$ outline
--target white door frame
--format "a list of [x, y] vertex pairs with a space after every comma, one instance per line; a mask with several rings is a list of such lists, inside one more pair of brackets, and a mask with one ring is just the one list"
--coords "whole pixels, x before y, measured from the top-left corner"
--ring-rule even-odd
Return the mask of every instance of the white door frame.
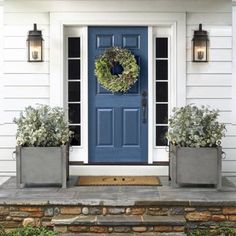
[[[148, 136], [149, 140], [148, 147], [148, 163], [151, 164], [154, 158], [154, 123], [153, 104], [154, 94], [153, 90], [154, 86], [153, 75], [153, 63], [150, 63], [153, 59], [153, 40], [152, 27], [170, 26], [172, 30], [171, 51], [171, 88], [170, 107], [185, 105], [186, 101], [186, 17], [185, 13], [116, 13], [95, 13], [81, 13], [50, 13], [50, 105], [64, 106], [65, 97], [64, 96], [64, 74], [63, 70], [64, 66], [64, 26], [86, 26], [102, 26], [148, 26], [148, 54], [149, 62], [148, 70], [149, 118]], [[118, 175], [131, 174], [141, 174], [153, 175], [153, 173], [161, 175], [167, 174], [167, 167], [157, 166], [108, 166], [83, 166], [71, 166], [72, 174], [89, 174], [94, 175], [107, 173], [107, 175], [114, 174]], [[83, 142], [80, 148], [83, 154], [83, 159], [86, 163], [88, 159], [88, 124], [84, 124], [86, 131], [81, 139]], [[86, 101], [88, 96], [87, 87], [87, 82], [84, 82], [83, 93], [84, 98]], [[84, 71], [84, 81], [87, 81], [87, 70], [86, 66], [81, 69]], [[88, 108], [84, 107], [83, 111], [86, 122], [88, 115]], [[86, 58], [88, 53], [84, 52]], [[88, 41], [85, 35], [84, 40]]]

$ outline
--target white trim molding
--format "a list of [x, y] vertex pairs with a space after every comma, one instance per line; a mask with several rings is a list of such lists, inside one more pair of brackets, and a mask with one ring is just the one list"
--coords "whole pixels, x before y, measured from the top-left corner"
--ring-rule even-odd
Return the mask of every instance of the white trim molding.
[[4, 100], [3, 93], [4, 95], [3, 86], [3, 20], [4, 10], [2, 4], [4, 2], [0, 1], [0, 124], [2, 124], [4, 122], [3, 117], [3, 98]]
[[[153, 52], [151, 44], [153, 39], [152, 30], [153, 27], [170, 27], [172, 30], [172, 34], [171, 47], [173, 51], [171, 53], [171, 64], [172, 70], [171, 75], [173, 78], [172, 84], [174, 88], [171, 89], [174, 97], [171, 97], [171, 106], [181, 106], [186, 104], [186, 13], [177, 13], [137, 12], [128, 12], [118, 13], [120, 12], [106, 13], [83, 12], [77, 13], [56, 13], [52, 12], [50, 15], [50, 105], [56, 105], [63, 106], [64, 104], [65, 97], [63, 93], [64, 77], [63, 71], [64, 65], [64, 55], [63, 51], [64, 43], [64, 26], [71, 26], [83, 27], [92, 26], [147, 26], [149, 30], [148, 50], [149, 58], [149, 62], [153, 61]], [[152, 117], [149, 121], [149, 151], [148, 163], [151, 164], [154, 159], [154, 144], [153, 140], [154, 134], [154, 130], [152, 126], [153, 122], [152, 110], [148, 117]], [[150, 104], [154, 98], [153, 91], [153, 66], [150, 62], [148, 71], [149, 73], [149, 98]], [[86, 142], [80, 147], [84, 150], [84, 154], [88, 155], [88, 127], [86, 124], [86, 133], [83, 134], [82, 139], [86, 139]], [[79, 174], [85, 168], [89, 169], [89, 166], [72, 166], [73, 172], [80, 171]], [[150, 166], [144, 166], [142, 173], [147, 175], [149, 172]], [[167, 174], [167, 167], [159, 167], [162, 174]], [[89, 157], [86, 156], [82, 156], [83, 161], [86, 163]], [[87, 96], [87, 88], [84, 87], [84, 96]], [[96, 167], [91, 169], [92, 173], [99, 168]], [[127, 173], [133, 168], [127, 166]], [[87, 73], [87, 68], [83, 67], [85, 72]], [[88, 118], [88, 112], [84, 115]], [[84, 34], [86, 40], [87, 34]], [[81, 106], [87, 106], [87, 103], [85, 104]], [[83, 102], [87, 101], [87, 97]], [[122, 168], [118, 167], [119, 171]], [[104, 174], [104, 167], [102, 171]], [[152, 104], [149, 108], [153, 106]]]
[[235, 124], [236, 124], [236, 1], [233, 1], [232, 12], [232, 123]]

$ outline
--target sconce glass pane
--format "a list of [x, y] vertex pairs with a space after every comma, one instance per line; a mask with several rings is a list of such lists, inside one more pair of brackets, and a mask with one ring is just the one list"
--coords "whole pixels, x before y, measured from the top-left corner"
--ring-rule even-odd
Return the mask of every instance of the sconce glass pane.
[[29, 61], [42, 61], [42, 41], [38, 39], [31, 39], [29, 42]]
[[207, 41], [195, 41], [194, 44], [194, 60], [197, 61], [207, 61]]

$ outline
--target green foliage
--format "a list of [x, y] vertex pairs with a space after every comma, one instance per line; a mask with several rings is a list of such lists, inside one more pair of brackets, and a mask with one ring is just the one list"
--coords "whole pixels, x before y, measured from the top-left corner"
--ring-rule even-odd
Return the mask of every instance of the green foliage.
[[11, 231], [7, 232], [3, 228], [0, 228], [0, 236], [55, 236], [56, 234], [54, 232], [43, 227], [35, 227], [27, 226], [27, 227], [15, 229]]
[[189, 231], [187, 234], [187, 236], [236, 236], [236, 228], [226, 224], [227, 225], [222, 225], [214, 226], [210, 228], [205, 229], [199, 228], [194, 229]]
[[47, 105], [40, 105], [35, 108], [30, 106], [25, 108], [25, 110], [21, 113], [19, 118], [14, 120], [18, 127], [16, 136], [17, 144], [22, 146], [29, 147], [33, 146], [38, 147], [45, 147], [49, 146], [52, 147], [64, 145], [68, 143], [72, 134], [68, 127], [68, 123], [65, 119], [65, 116], [62, 108], [56, 107], [51, 107]]
[[[136, 81], [137, 81], [139, 73], [139, 67], [133, 54], [129, 50], [117, 47], [113, 47], [106, 50], [95, 62], [95, 74], [100, 84], [106, 89], [113, 92], [127, 92]], [[115, 64], [120, 64], [123, 68], [123, 73], [116, 75], [111, 74], [111, 69]]]
[[173, 108], [173, 114], [169, 120], [169, 128], [167, 136], [168, 140], [174, 145], [184, 147], [215, 147], [219, 145], [222, 138], [225, 134], [225, 125], [217, 121], [219, 114], [219, 110], [211, 110], [203, 105], [200, 109], [196, 106], [187, 105], [187, 106], [179, 108]]
[[5, 231], [2, 225], [0, 223], [0, 236], [3, 236], [5, 232]]

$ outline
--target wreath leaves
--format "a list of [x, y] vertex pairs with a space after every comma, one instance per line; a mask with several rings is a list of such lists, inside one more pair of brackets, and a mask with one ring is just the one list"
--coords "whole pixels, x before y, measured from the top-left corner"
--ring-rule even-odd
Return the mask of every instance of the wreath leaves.
[[[108, 90], [114, 92], [112, 93], [119, 92], [127, 92], [136, 82], [138, 78], [140, 69], [133, 54], [127, 49], [118, 47], [113, 47], [105, 50], [103, 54], [95, 61], [95, 74], [101, 86]], [[121, 74], [112, 74], [111, 69], [116, 64], [122, 65], [123, 71]]]

